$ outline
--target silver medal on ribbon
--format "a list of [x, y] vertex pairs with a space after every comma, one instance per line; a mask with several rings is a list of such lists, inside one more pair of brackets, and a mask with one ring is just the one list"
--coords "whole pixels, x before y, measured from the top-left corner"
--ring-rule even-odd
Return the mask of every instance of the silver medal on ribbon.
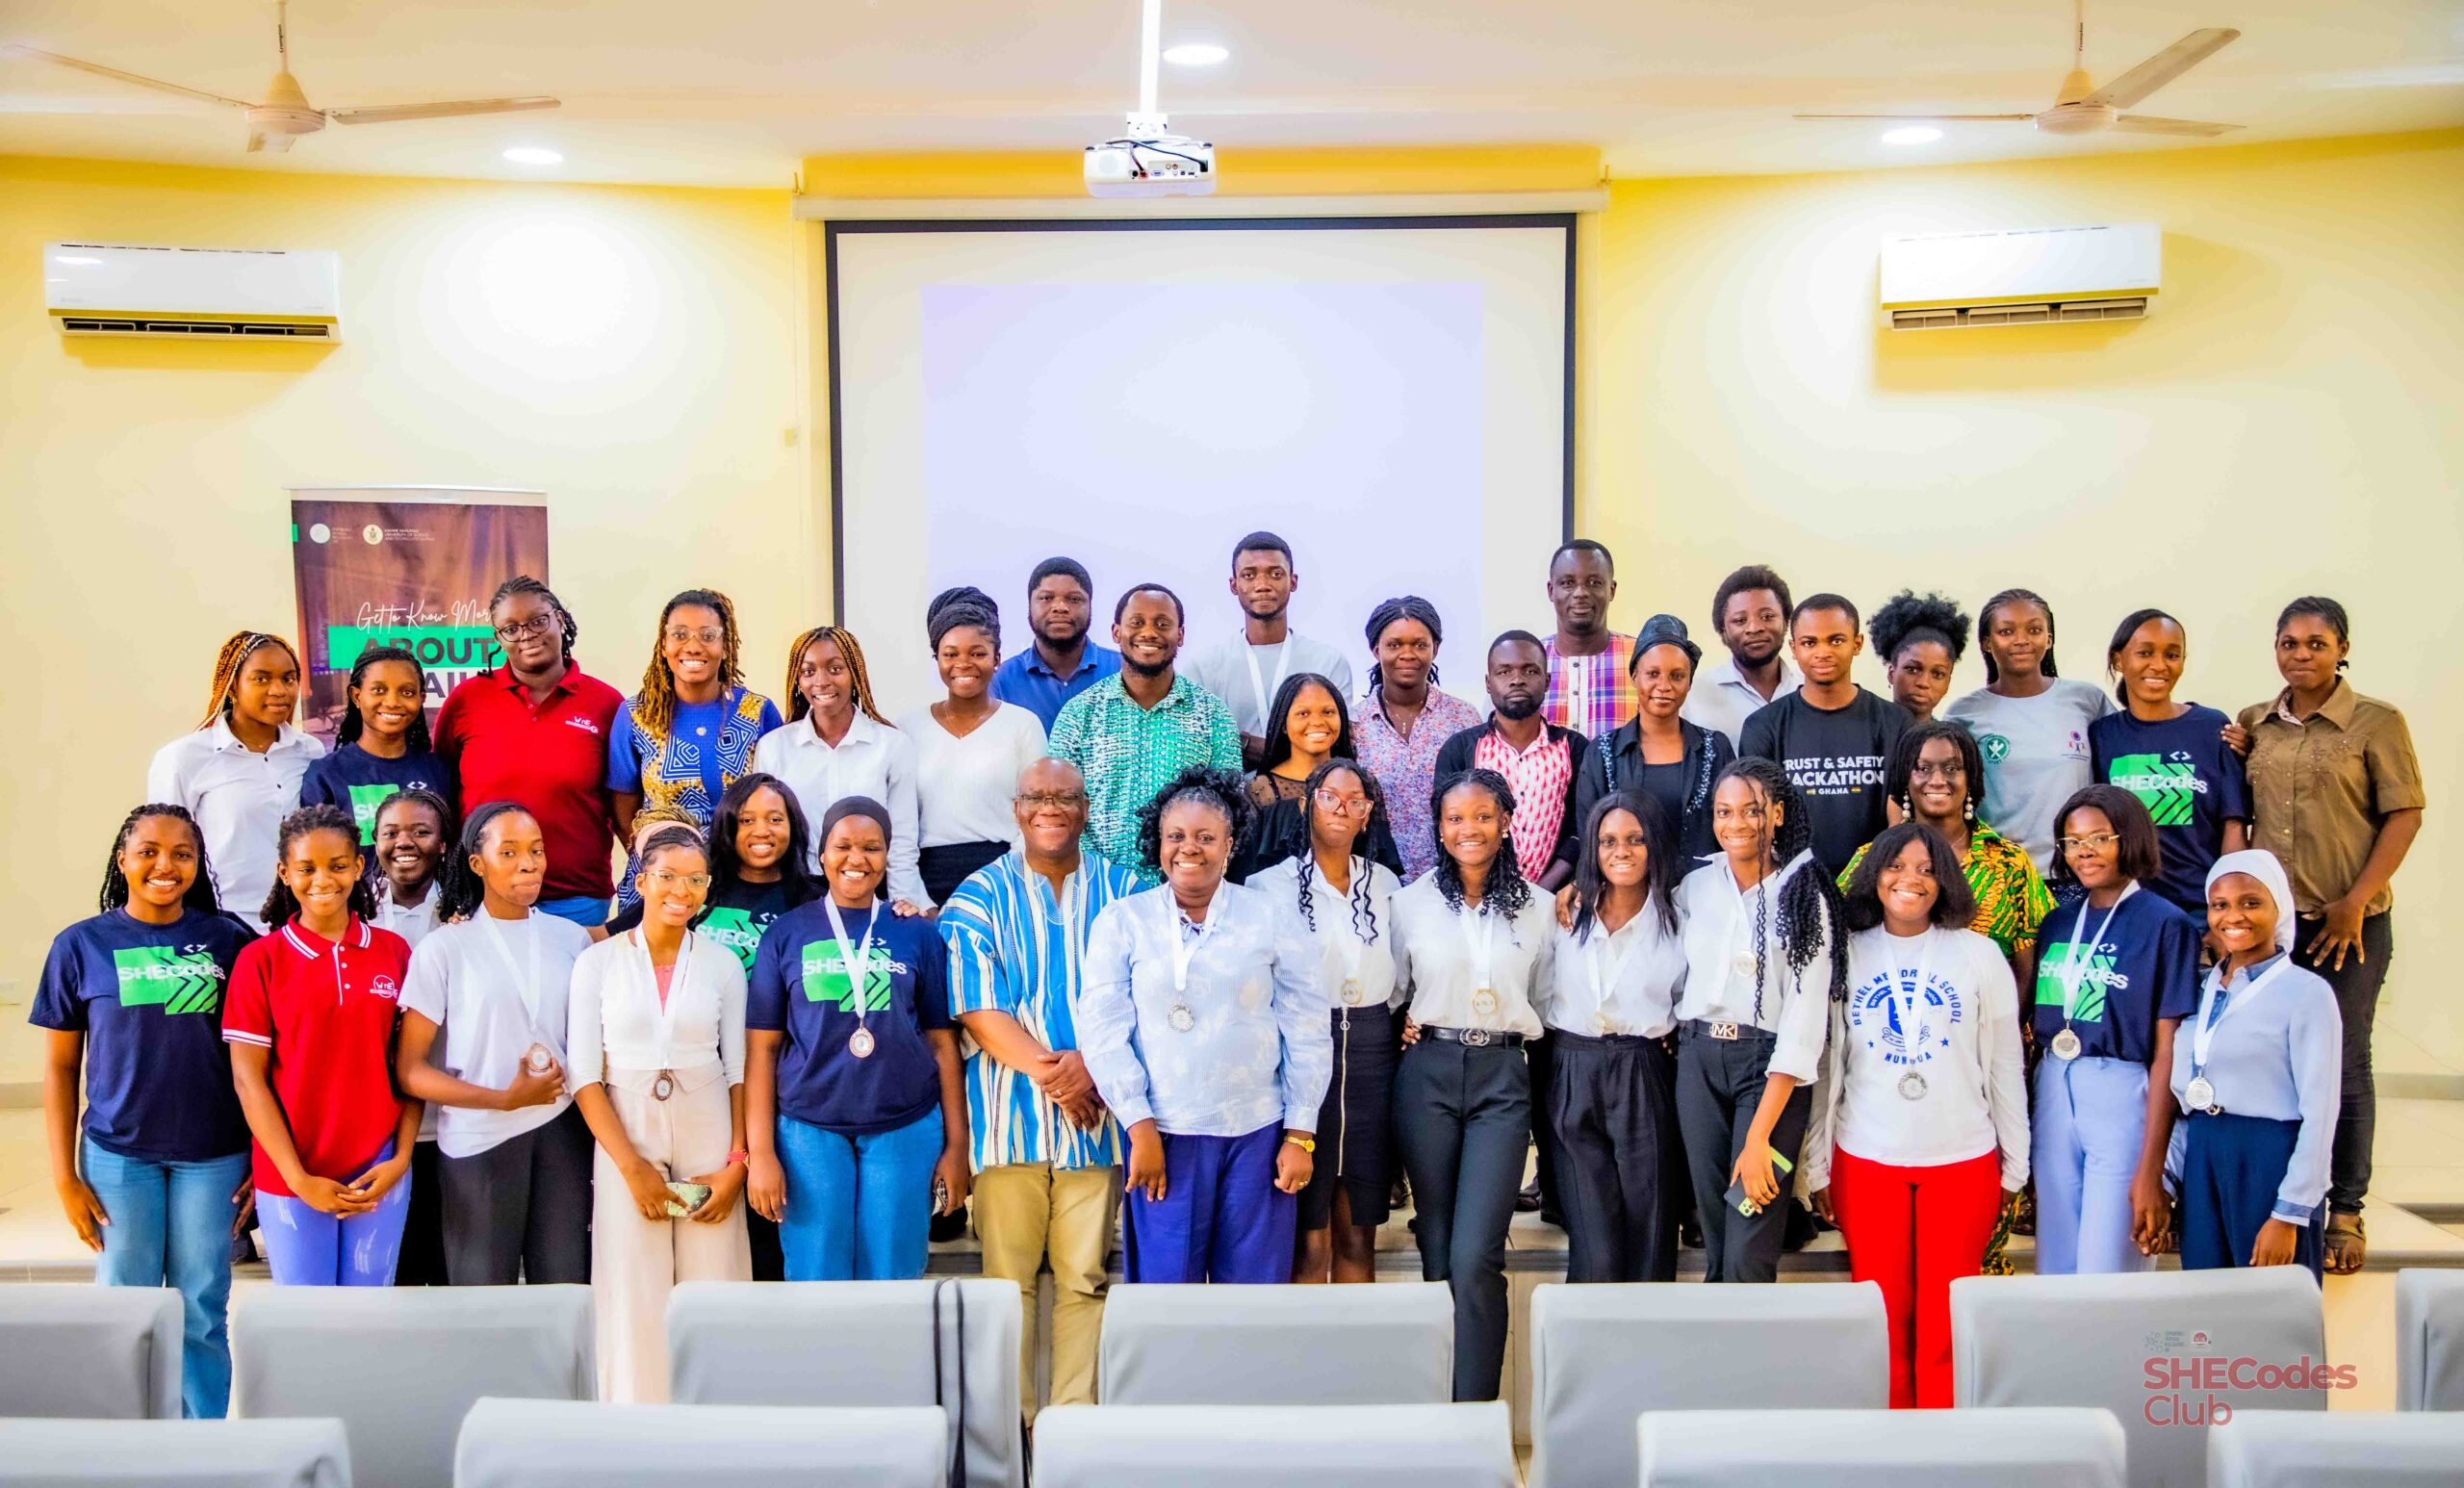
[[2076, 1060], [2084, 1049], [2082, 1040], [2072, 1028], [2066, 1026], [2056, 1034], [2050, 1043], [2050, 1050], [2057, 1057], [2066, 1061]]
[[1927, 1093], [1928, 1084], [1924, 1076], [1918, 1071], [1912, 1069], [1903, 1073], [1897, 1084], [1897, 1091], [1904, 1099], [1914, 1101], [1922, 1098]]
[[2194, 1077], [2187, 1086], [2184, 1092], [2184, 1103], [2190, 1111], [2213, 1114], [2219, 1109], [2213, 1085], [2204, 1075]]
[[876, 1047], [876, 1040], [867, 1028], [860, 1026], [851, 1034], [848, 1043], [849, 1052], [858, 1059], [864, 1059], [872, 1055]]

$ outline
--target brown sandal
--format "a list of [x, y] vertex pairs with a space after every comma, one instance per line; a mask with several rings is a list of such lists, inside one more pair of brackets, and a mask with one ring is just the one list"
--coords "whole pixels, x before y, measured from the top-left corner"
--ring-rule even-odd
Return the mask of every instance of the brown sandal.
[[2366, 1230], [2360, 1214], [2330, 1214], [2324, 1239], [2323, 1271], [2327, 1274], [2346, 1275], [2357, 1272], [2364, 1267], [2367, 1253]]

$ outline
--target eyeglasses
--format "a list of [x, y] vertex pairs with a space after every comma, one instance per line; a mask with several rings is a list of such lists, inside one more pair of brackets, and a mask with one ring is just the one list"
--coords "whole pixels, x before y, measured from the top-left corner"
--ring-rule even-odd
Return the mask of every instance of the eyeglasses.
[[712, 878], [708, 873], [682, 875], [664, 869], [656, 869], [648, 874], [649, 882], [658, 889], [671, 891], [679, 887], [685, 887], [697, 892], [705, 891], [711, 885]]
[[680, 646], [698, 641], [703, 645], [715, 647], [723, 644], [727, 635], [722, 629], [713, 627], [695, 629], [681, 627], [672, 627], [663, 633], [668, 643]]
[[1084, 806], [1088, 799], [1084, 791], [1042, 791], [1020, 793], [1014, 798], [1014, 802], [1033, 809], [1047, 808], [1073, 809]]
[[2065, 836], [2058, 839], [2059, 846], [2065, 851], [2084, 851], [2093, 853], [2104, 852], [2119, 840], [2118, 834], [2112, 833], [2101, 833], [2080, 837]]
[[1338, 814], [1354, 815], [1366, 814], [1373, 806], [1365, 795], [1346, 794], [1327, 788], [1321, 788], [1314, 793], [1315, 802], [1322, 809]]
[[1957, 760], [1935, 762], [1920, 760], [1912, 766], [1912, 775], [1917, 779], [1962, 781], [1966, 777], [1964, 762]]
[[552, 614], [543, 614], [495, 627], [494, 634], [500, 639], [507, 642], [545, 634], [551, 629], [554, 622]]

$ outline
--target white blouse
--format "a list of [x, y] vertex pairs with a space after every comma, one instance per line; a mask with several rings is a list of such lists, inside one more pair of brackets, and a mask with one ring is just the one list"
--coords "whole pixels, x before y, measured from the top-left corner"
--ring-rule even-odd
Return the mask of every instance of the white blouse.
[[[1393, 899], [1399, 886], [1393, 871], [1369, 859], [1353, 859], [1350, 894], [1338, 894], [1311, 862], [1311, 914], [1315, 919], [1314, 936], [1322, 951], [1318, 986], [1331, 1009], [1387, 1007], [1395, 1002], [1397, 966], [1392, 948], [1396, 936]], [[1295, 856], [1253, 874], [1246, 883], [1288, 910], [1308, 929], [1307, 918], [1300, 916], [1297, 898], [1303, 859]], [[1355, 995], [1347, 997], [1347, 987], [1353, 988]]]
[[1017, 832], [1013, 803], [1021, 770], [1045, 754], [1046, 733], [1037, 714], [1017, 705], [1003, 703], [972, 731], [962, 736], [950, 733], [926, 706], [898, 720], [898, 730], [914, 742], [920, 827], [919, 845], [924, 848], [990, 841], [1015, 846]]
[[[500, 920], [481, 909], [468, 919], [443, 926], [428, 936], [413, 955], [398, 1005], [420, 1013], [442, 1030], [428, 1057], [439, 1069], [470, 1084], [501, 1090], [511, 1086], [532, 1042], [542, 1043], [566, 1069], [567, 1005], [574, 965], [591, 942], [580, 926], [535, 910], [521, 920]], [[473, 1157], [559, 1116], [572, 1101], [569, 1092], [549, 1103], [509, 1111], [446, 1105], [439, 1112], [438, 1142], [443, 1156]]]
[[606, 1079], [610, 1072], [724, 1073], [728, 1086], [743, 1081], [747, 980], [740, 962], [728, 947], [689, 931], [680, 948], [664, 1006], [658, 996], [654, 972], [638, 928], [591, 946], [575, 964], [568, 1009], [568, 1085], [574, 1089]]
[[1681, 932], [1664, 924], [1658, 907], [1649, 905], [1612, 934], [1595, 919], [1583, 936], [1560, 928], [1541, 1011], [1547, 1027], [1587, 1037], [1618, 1036], [1663, 1037], [1675, 1028], [1675, 1004], [1688, 970]]
[[[1447, 906], [1433, 871], [1394, 894], [1396, 983], [1416, 1024], [1461, 1029], [1481, 1028], [1537, 1038], [1545, 1031], [1534, 1002], [1544, 1001], [1557, 936], [1553, 897], [1535, 887], [1519, 914], [1468, 913]], [[1494, 1010], [1482, 1013], [1474, 1003], [1484, 982], [1497, 999]]]
[[[1780, 889], [1799, 871], [1822, 872], [1810, 853], [1801, 853], [1794, 860], [1762, 879], [1751, 892], [1741, 891], [1725, 858], [1716, 858], [1685, 876], [1677, 894], [1688, 971], [1675, 1014], [1680, 1022], [1703, 1021], [1758, 1028], [1778, 1036], [1766, 1069], [1810, 1084], [1817, 1078], [1826, 1037], [1833, 947], [1828, 927], [1811, 961], [1798, 974], [1790, 971], [1780, 933]], [[1757, 924], [1761, 935], [1759, 1008], [1757, 1012]]]

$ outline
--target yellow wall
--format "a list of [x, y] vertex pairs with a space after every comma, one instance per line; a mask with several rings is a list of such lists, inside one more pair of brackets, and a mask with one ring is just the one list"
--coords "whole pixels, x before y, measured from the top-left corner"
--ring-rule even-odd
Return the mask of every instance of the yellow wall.
[[[76, 161], [0, 159], [0, 609], [19, 657], [0, 688], [16, 745], [0, 785], [11, 892], [0, 898], [0, 978], [18, 984], [0, 1014], [0, 1084], [33, 1077], [24, 1007], [50, 934], [91, 907], [110, 830], [139, 795], [149, 755], [200, 713], [218, 643], [241, 625], [295, 630], [286, 485], [413, 482], [539, 487], [548, 493], [553, 583], [578, 613], [584, 665], [630, 692], [647, 658], [657, 602], [683, 585], [713, 582], [732, 593], [757, 648], [754, 680], [775, 693], [782, 639], [822, 613], [827, 570], [801, 429], [806, 402], [801, 246], [783, 192], [537, 186], [169, 168]], [[39, 245], [59, 240], [339, 249], [347, 339], [333, 348], [63, 339], [44, 317]]]
[[[1854, 174], [1622, 182], [1583, 242], [1580, 526], [1612, 546], [1627, 576], [1615, 616], [1627, 629], [1659, 608], [1705, 628], [1710, 588], [1735, 563], [1772, 561], [1799, 590], [1838, 589], [1869, 608], [1904, 584], [1943, 585], [1970, 606], [2009, 584], [2038, 588], [2055, 606], [2066, 673], [2097, 679], [2112, 626], [2132, 607], [2160, 604], [2185, 620], [2193, 647], [2183, 696], [2231, 709], [2273, 691], [2269, 630], [2283, 601], [2305, 592], [2340, 597], [2353, 613], [2355, 684], [2406, 709], [2429, 782], [2428, 826], [2398, 884], [2400, 950], [2378, 1047], [2390, 1067], [2464, 1069], [2464, 1006], [2434, 968], [2464, 956], [2464, 930], [2449, 908], [2464, 885], [2454, 739], [2464, 727], [2464, 691], [2451, 661], [2464, 443], [2464, 132]], [[2165, 226], [2164, 291], [2144, 322], [1908, 333], [1876, 329], [1876, 244], [1893, 234], [2148, 219]], [[1983, 683], [1973, 652], [1955, 690]]]

